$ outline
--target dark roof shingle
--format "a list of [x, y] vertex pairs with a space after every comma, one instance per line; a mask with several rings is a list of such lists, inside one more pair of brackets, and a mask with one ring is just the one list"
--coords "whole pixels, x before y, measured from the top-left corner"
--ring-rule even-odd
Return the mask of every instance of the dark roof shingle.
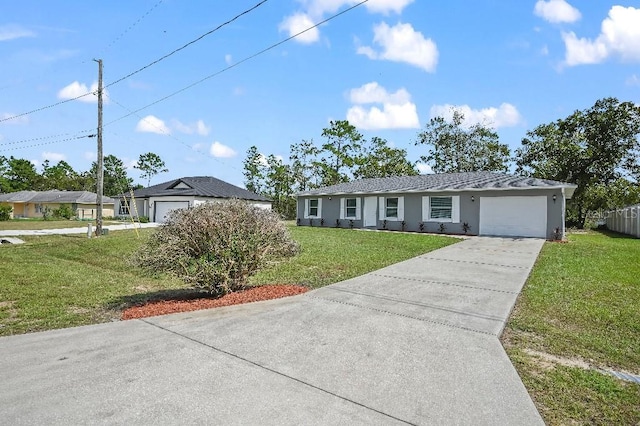
[[[134, 191], [134, 197], [139, 198], [170, 196], [194, 196], [218, 198], [235, 198], [253, 201], [270, 201], [268, 198], [245, 189], [236, 186], [216, 178], [207, 176], [201, 176], [199, 177], [185, 177], [177, 179]], [[189, 187], [187, 188], [175, 188], [181, 183]]]
[[463, 173], [428, 174], [424, 175], [362, 179], [307, 191], [299, 192], [296, 196], [317, 195], [346, 194], [356, 193], [363, 194], [387, 193], [475, 190], [508, 189], [557, 188], [563, 187], [569, 189], [572, 193], [576, 186], [571, 184], [550, 180], [516, 176], [507, 174], [488, 172], [467, 172]]

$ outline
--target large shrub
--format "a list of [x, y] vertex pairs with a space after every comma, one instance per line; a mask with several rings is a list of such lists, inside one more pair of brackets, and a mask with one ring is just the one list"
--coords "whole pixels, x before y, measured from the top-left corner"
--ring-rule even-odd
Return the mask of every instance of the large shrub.
[[9, 204], [0, 204], [0, 221], [7, 221], [9, 220], [11, 216], [12, 208]]
[[152, 234], [148, 240], [134, 255], [133, 263], [151, 272], [167, 272], [180, 278], [187, 284], [196, 288], [205, 289], [214, 294], [223, 294], [239, 290], [247, 284], [248, 278], [267, 263], [280, 258], [295, 255], [299, 250], [298, 244], [292, 240], [287, 229], [276, 213], [264, 210], [239, 200], [231, 200], [219, 202], [203, 204], [191, 209], [182, 209], [171, 212], [167, 221]]
[[70, 219], [74, 217], [76, 213], [72, 207], [67, 204], [61, 204], [58, 208], [53, 210], [53, 217], [57, 218]]

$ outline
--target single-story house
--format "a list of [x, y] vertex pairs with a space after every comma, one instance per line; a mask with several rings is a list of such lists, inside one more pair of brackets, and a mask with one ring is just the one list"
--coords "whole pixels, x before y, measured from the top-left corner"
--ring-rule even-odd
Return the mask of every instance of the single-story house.
[[573, 195], [576, 185], [556, 181], [489, 172], [468, 172], [364, 179], [297, 193], [297, 221], [298, 225], [398, 230], [421, 232], [519, 237], [564, 238], [565, 201]]
[[153, 222], [163, 222], [171, 210], [193, 207], [203, 203], [228, 199], [239, 199], [246, 200], [259, 207], [271, 210], [272, 202], [266, 197], [228, 183], [213, 177], [205, 176], [198, 177], [185, 177], [133, 191], [133, 198], [130, 193], [121, 195], [117, 216], [146, 216]]
[[[48, 208], [52, 211], [59, 208], [63, 204], [69, 205], [76, 213], [76, 216], [80, 219], [95, 219], [97, 212], [97, 194], [87, 191], [63, 191], [59, 190], [37, 191], [24, 190], [16, 192], [0, 194], [0, 203], [4, 203], [8, 204], [13, 208], [12, 217], [19, 218], [38, 218], [43, 216], [43, 212]], [[103, 217], [114, 216], [114, 211], [116, 200], [105, 196], [103, 199]]]

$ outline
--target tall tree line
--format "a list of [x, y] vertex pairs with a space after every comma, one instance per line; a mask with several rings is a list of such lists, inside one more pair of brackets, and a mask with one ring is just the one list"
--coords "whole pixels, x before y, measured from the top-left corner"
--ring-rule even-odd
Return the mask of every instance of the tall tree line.
[[[44, 191], [49, 190], [87, 191], [96, 192], [97, 170], [97, 163], [93, 162], [90, 170], [79, 172], [74, 170], [64, 159], [53, 166], [47, 159], [42, 164], [42, 169], [39, 173], [34, 164], [28, 160], [14, 157], [8, 157], [0, 156], [0, 193], [5, 193], [26, 190]], [[129, 177], [126, 166], [122, 160], [113, 155], [106, 155], [104, 159], [104, 186], [103, 193], [107, 196], [114, 196], [127, 192], [131, 188], [138, 189], [140, 185], [134, 185], [133, 178]], [[141, 154], [136, 167], [142, 171], [142, 177], [146, 179], [148, 185], [152, 177], [167, 170], [161, 158], [154, 153]]]
[[[508, 145], [500, 142], [498, 135], [490, 125], [483, 123], [468, 126], [462, 113], [454, 111], [450, 120], [440, 117], [433, 117], [412, 143], [427, 151], [418, 158], [436, 173], [470, 172], [475, 171], [511, 172], [519, 175], [575, 183], [578, 187], [567, 206], [568, 225], [584, 227], [587, 215], [640, 202], [640, 107], [632, 102], [622, 102], [614, 98], [604, 98], [596, 102], [591, 108], [576, 111], [567, 117], [547, 124], [542, 124], [528, 132], [512, 155]], [[251, 147], [244, 162], [245, 185], [251, 190], [271, 198], [277, 211], [287, 218], [296, 217], [294, 193], [362, 178], [417, 174], [416, 163], [408, 159], [406, 150], [390, 146], [386, 140], [376, 137], [368, 141], [347, 120], [332, 121], [322, 132], [324, 143], [318, 145], [312, 140], [305, 140], [291, 145], [288, 160], [259, 152], [256, 146]]]

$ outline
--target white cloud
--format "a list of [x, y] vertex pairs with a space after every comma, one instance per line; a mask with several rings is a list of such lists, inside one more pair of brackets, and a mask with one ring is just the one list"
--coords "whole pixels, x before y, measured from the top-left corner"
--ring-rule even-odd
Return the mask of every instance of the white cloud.
[[616, 56], [626, 62], [640, 62], [640, 8], [615, 6], [609, 10], [608, 17], [604, 19], [601, 25], [601, 32], [595, 40], [584, 38], [578, 38], [574, 32], [563, 33], [562, 37], [566, 46], [565, 64], [569, 66], [600, 63], [612, 56]]
[[224, 58], [225, 62], [227, 65], [231, 65], [233, 63], [233, 59], [231, 54], [226, 54]]
[[513, 127], [523, 122], [522, 117], [514, 105], [507, 103], [503, 103], [498, 107], [490, 107], [477, 110], [467, 105], [454, 105], [448, 104], [432, 106], [430, 110], [431, 117], [443, 117], [446, 121], [451, 121], [454, 111], [460, 111], [464, 116], [463, 126], [469, 127], [475, 124], [483, 124], [494, 128], [507, 127]]
[[[303, 13], [298, 13], [285, 18], [279, 25], [279, 30], [282, 31], [287, 32], [289, 36], [292, 36], [311, 27], [315, 24], [307, 14]], [[319, 31], [317, 27], [315, 27], [296, 37], [295, 40], [305, 44], [310, 44], [319, 40]]]
[[[347, 120], [357, 127], [365, 130], [382, 129], [415, 128], [420, 127], [416, 106], [411, 100], [411, 95], [403, 87], [394, 93], [390, 93], [376, 82], [371, 82], [350, 91], [350, 101], [356, 105], [352, 106], [347, 112]], [[382, 108], [377, 106], [373, 106], [366, 108], [362, 106], [368, 104], [382, 104]]]
[[231, 148], [217, 141], [214, 141], [210, 148], [210, 153], [213, 157], [220, 158], [231, 158], [236, 156], [238, 153]]
[[[97, 103], [98, 101], [97, 95], [98, 87], [98, 83], [94, 82], [89, 89], [86, 84], [75, 81], [74, 82], [65, 87], [58, 92], [57, 97], [64, 100], [73, 99], [86, 94], [91, 93], [92, 94], [78, 98], [79, 101], [89, 103]], [[103, 103], [108, 103], [108, 93], [105, 88], [103, 91]]]
[[23, 27], [19, 25], [13, 24], [9, 24], [0, 26], [0, 41], [7, 41], [20, 38], [27, 37], [35, 37], [36, 33]]
[[43, 161], [48, 160], [53, 163], [58, 163], [58, 162], [66, 160], [66, 156], [65, 154], [50, 152], [42, 152], [41, 157]]
[[[360, 2], [360, 0], [311, 0], [306, 2], [308, 12], [311, 16], [318, 17], [337, 12], [341, 7], [352, 6]], [[415, 1], [413, 0], [370, 0], [364, 5], [370, 13], [375, 13], [388, 14], [392, 12], [397, 14], [401, 14], [404, 8]]]
[[203, 120], [198, 120], [197, 122], [190, 124], [186, 124], [182, 123], [178, 120], [173, 120], [172, 124], [175, 129], [183, 133], [188, 134], [197, 134], [203, 136], [207, 136], [210, 132], [211, 128], [204, 123]]
[[581, 14], [579, 10], [568, 3], [564, 0], [550, 0], [546, 1], [542, 0], [538, 0], [535, 5], [534, 10], [534, 14], [551, 23], [572, 23], [581, 19]]
[[0, 120], [7, 120], [2, 123], [11, 124], [28, 124], [29, 120], [27, 115], [20, 116], [15, 118], [15, 114], [11, 113], [0, 113]]
[[633, 75], [626, 79], [625, 84], [629, 86], [639, 86], [640, 88], [640, 79], [637, 74], [633, 74]]
[[135, 130], [139, 132], [151, 133], [160, 134], [170, 134], [170, 129], [166, 125], [164, 121], [152, 115], [148, 115], [140, 120], [137, 124]]
[[427, 164], [421, 163], [417, 163], [416, 166], [418, 170], [421, 174], [432, 174], [434, 173], [431, 166]]
[[95, 152], [88, 151], [84, 152], [83, 156], [86, 160], [95, 161], [97, 160], [97, 156], [96, 152]]
[[367, 46], [362, 46], [357, 49], [357, 53], [367, 55], [370, 59], [379, 60], [386, 60], [398, 62], [404, 62], [422, 69], [428, 72], [435, 72], [438, 61], [438, 50], [436, 44], [431, 39], [427, 39], [419, 32], [415, 31], [411, 25], [399, 23], [392, 27], [384, 23], [374, 26], [374, 43], [380, 46], [381, 50], [377, 52], [374, 48]]

